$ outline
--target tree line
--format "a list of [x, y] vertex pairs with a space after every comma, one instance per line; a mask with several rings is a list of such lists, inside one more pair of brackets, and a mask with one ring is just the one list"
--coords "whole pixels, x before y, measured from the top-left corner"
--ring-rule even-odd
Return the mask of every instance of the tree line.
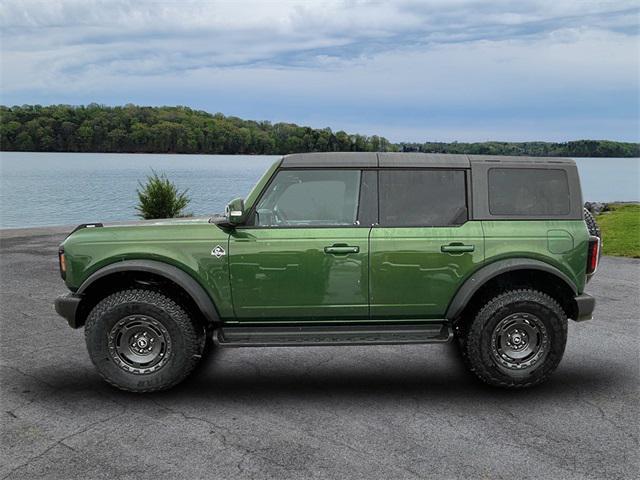
[[407, 151], [437, 153], [495, 155], [512, 155], [517, 156], [521, 155], [555, 157], [640, 157], [640, 143], [621, 142], [605, 140], [578, 140], [561, 143], [536, 141], [532, 142], [501, 142], [461, 143], [457, 142], [447, 143], [437, 142], [415, 143], [402, 143], [398, 144], [400, 151]]
[[95, 104], [84, 106], [54, 105], [49, 106], [27, 105], [10, 107], [0, 106], [0, 150], [8, 151], [148, 153], [257, 154], [283, 154], [301, 152], [365, 151], [412, 151], [440, 153], [493, 154], [502, 155], [640, 157], [640, 144], [597, 140], [581, 140], [565, 143], [533, 142], [433, 143], [391, 143], [384, 136], [352, 134], [341, 131], [334, 132], [329, 128], [319, 129], [288, 123], [246, 120], [218, 113], [213, 114], [185, 107], [147, 107], [132, 105], [112, 107]]
[[353, 151], [388, 151], [394, 147], [384, 137], [349, 134], [343, 131], [333, 132], [330, 128], [318, 129], [285, 123], [245, 120], [219, 113], [213, 114], [184, 107], [145, 107], [130, 105], [114, 107], [92, 104], [85, 106], [54, 105], [50, 106], [28, 105], [13, 107], [0, 107], [0, 135], [1, 149], [7, 151], [90, 152], [135, 153], [277, 154], [300, 152]]

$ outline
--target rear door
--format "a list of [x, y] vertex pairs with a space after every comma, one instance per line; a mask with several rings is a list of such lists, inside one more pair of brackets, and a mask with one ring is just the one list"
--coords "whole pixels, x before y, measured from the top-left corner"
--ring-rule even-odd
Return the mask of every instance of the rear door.
[[481, 222], [469, 221], [467, 169], [416, 168], [412, 169], [380, 169], [379, 174], [379, 224], [372, 229], [370, 239], [370, 298], [372, 319], [439, 319], [444, 317], [448, 304], [461, 284], [484, 259], [484, 247]]
[[368, 213], [364, 205], [375, 203], [367, 189], [366, 176], [360, 169], [308, 169], [281, 169], [267, 187], [258, 202], [250, 226], [237, 228], [230, 236], [229, 247], [230, 274], [234, 311], [238, 321], [323, 321], [366, 320], [369, 315], [369, 258], [368, 239], [371, 222], [360, 222]]

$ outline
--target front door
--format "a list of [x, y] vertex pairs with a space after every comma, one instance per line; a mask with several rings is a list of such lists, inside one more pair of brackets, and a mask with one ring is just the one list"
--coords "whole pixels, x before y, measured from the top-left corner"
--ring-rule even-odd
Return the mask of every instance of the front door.
[[369, 226], [359, 224], [360, 192], [364, 176], [359, 169], [281, 169], [260, 198], [247, 226], [238, 228], [230, 235], [229, 246], [230, 275], [234, 312], [238, 321], [337, 321], [367, 319], [369, 315], [368, 248]]
[[484, 258], [484, 246], [481, 222], [468, 221], [465, 170], [418, 169], [414, 170], [389, 169], [379, 171], [380, 209], [379, 225], [372, 228], [370, 245], [371, 279], [371, 319], [440, 319], [444, 317], [448, 304], [465, 279], [481, 264]]

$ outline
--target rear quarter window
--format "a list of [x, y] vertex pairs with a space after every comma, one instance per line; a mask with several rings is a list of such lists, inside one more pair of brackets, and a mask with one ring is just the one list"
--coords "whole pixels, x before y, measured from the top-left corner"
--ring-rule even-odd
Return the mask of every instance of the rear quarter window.
[[561, 169], [496, 168], [491, 168], [488, 173], [489, 212], [493, 215], [533, 216], [556, 215], [569, 215], [571, 205], [569, 187], [566, 171]]

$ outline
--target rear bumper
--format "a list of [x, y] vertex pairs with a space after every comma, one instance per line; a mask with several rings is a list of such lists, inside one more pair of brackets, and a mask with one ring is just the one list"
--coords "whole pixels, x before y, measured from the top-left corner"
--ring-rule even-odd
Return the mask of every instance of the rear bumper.
[[79, 304], [81, 300], [81, 297], [73, 294], [65, 294], [67, 295], [62, 295], [56, 298], [54, 304], [56, 312], [61, 316], [66, 319], [70, 327], [74, 328], [78, 328], [81, 326], [76, 323], [76, 315]]
[[592, 319], [592, 315], [595, 307], [595, 298], [587, 294], [583, 294], [579, 295], [574, 298], [576, 305], [576, 316], [575, 321], [581, 321], [588, 320]]

